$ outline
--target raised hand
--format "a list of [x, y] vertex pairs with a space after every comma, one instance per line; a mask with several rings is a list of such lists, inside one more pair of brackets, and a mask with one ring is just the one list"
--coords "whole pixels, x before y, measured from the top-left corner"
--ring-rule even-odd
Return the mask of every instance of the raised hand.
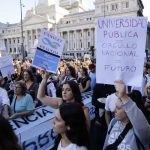
[[42, 78], [44, 79], [48, 79], [49, 77], [49, 72], [47, 72], [44, 68], [42, 71], [41, 69]]
[[115, 83], [115, 87], [118, 94], [118, 97], [121, 98], [125, 95], [126, 95], [126, 88], [124, 82], [121, 80], [117, 80], [113, 83]]

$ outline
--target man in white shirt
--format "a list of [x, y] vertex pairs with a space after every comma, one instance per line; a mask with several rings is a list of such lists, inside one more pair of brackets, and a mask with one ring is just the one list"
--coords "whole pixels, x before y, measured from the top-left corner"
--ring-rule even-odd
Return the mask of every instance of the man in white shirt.
[[10, 101], [8, 97], [7, 91], [4, 89], [0, 87], [0, 115], [4, 115], [2, 116], [5, 117], [7, 120], [9, 117], [8, 108], [10, 105]]

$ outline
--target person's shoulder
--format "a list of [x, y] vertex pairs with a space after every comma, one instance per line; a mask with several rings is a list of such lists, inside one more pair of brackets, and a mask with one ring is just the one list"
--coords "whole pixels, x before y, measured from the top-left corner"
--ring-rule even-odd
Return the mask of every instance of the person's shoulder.
[[3, 93], [7, 93], [6, 89], [5, 89], [1, 87], [0, 88], [0, 92], [2, 96]]
[[26, 93], [25, 98], [31, 98], [32, 100], [32, 96], [30, 94]]
[[108, 94], [107, 98], [111, 98], [117, 95], [114, 94], [116, 93], [113, 93], [109, 95]]
[[77, 146], [76, 150], [86, 150], [88, 149], [84, 146]]

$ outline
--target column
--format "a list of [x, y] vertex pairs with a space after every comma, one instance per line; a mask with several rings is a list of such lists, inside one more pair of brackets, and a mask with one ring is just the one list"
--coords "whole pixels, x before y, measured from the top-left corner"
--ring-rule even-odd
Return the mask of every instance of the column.
[[33, 37], [33, 30], [31, 29], [30, 33], [31, 31], [31, 49], [33, 46], [33, 40], [34, 42]]
[[95, 48], [95, 28], [93, 28], [93, 44]]
[[[75, 30], [75, 51], [77, 51], [78, 47], [77, 48], [78, 44], [77, 46], [78, 43], [78, 39], [77, 30]], [[74, 56], [75, 54], [76, 53], [78, 52], [74, 52]]]
[[73, 41], [74, 37], [74, 31], [72, 31], [71, 38], [71, 50], [73, 50], [74, 46], [74, 39]]
[[74, 42], [73, 43], [73, 49], [76, 49], [76, 31], [74, 29], [73, 36], [74, 41], [73, 39]]
[[36, 39], [38, 39], [38, 29], [35, 30], [36, 34], [34, 35], [36, 35]]
[[84, 29], [82, 29], [82, 48], [80, 49], [84, 50]]
[[79, 47], [80, 41], [80, 31], [78, 29], [77, 34], [77, 48], [79, 51], [80, 45]]
[[28, 46], [28, 30], [26, 30], [25, 33], [25, 40], [24, 45], [26, 49], [27, 53], [29, 51]]
[[12, 54], [14, 54], [14, 49], [13, 38], [11, 38], [11, 45], [10, 45], [12, 49]]
[[69, 52], [70, 49], [70, 45], [69, 47], [70, 43], [70, 38], [69, 40], [70, 36], [69, 38], [70, 34], [69, 36], [69, 30], [67, 33], [68, 37], [67, 41], [68, 39], [68, 43], [67, 47], [68, 45], [67, 49]]

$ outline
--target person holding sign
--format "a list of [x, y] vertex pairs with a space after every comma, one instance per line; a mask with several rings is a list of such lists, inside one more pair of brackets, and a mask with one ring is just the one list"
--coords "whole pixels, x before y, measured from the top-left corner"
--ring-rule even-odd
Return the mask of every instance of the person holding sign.
[[46, 105], [48, 105], [54, 108], [59, 108], [59, 106], [63, 103], [74, 102], [78, 102], [82, 107], [83, 108], [86, 119], [87, 128], [89, 131], [90, 127], [90, 118], [88, 108], [84, 106], [84, 104], [82, 102], [82, 98], [80, 90], [78, 84], [74, 81], [70, 80], [72, 81], [67, 81], [63, 84], [62, 91], [62, 98], [55, 97], [57, 98], [50, 97], [45, 95], [45, 86], [46, 86], [49, 75], [49, 73], [45, 71], [44, 72], [43, 79], [39, 87], [37, 97], [40, 101]]
[[84, 112], [81, 105], [80, 104], [75, 102], [70, 102], [72, 103], [65, 103], [61, 104], [58, 111], [56, 112], [53, 123], [53, 131], [61, 135], [61, 139], [57, 148], [57, 150], [87, 150], [87, 148], [89, 144], [88, 131], [86, 127], [86, 121], [85, 117]]
[[142, 111], [142, 106], [140, 106], [138, 100], [140, 100], [135, 98], [137, 97], [132, 96], [132, 93], [128, 96], [125, 90], [125, 85], [123, 81], [119, 80], [118, 80], [116, 81], [115, 82], [116, 89], [118, 92], [118, 100], [117, 98], [115, 113], [115, 117], [111, 122], [108, 128], [108, 132], [106, 137], [105, 142], [103, 149], [104, 150], [118, 150], [127, 149], [134, 150], [138, 150], [141, 148], [148, 150], [150, 145], [150, 140], [149, 142], [150, 136], [150, 126], [143, 112]]

